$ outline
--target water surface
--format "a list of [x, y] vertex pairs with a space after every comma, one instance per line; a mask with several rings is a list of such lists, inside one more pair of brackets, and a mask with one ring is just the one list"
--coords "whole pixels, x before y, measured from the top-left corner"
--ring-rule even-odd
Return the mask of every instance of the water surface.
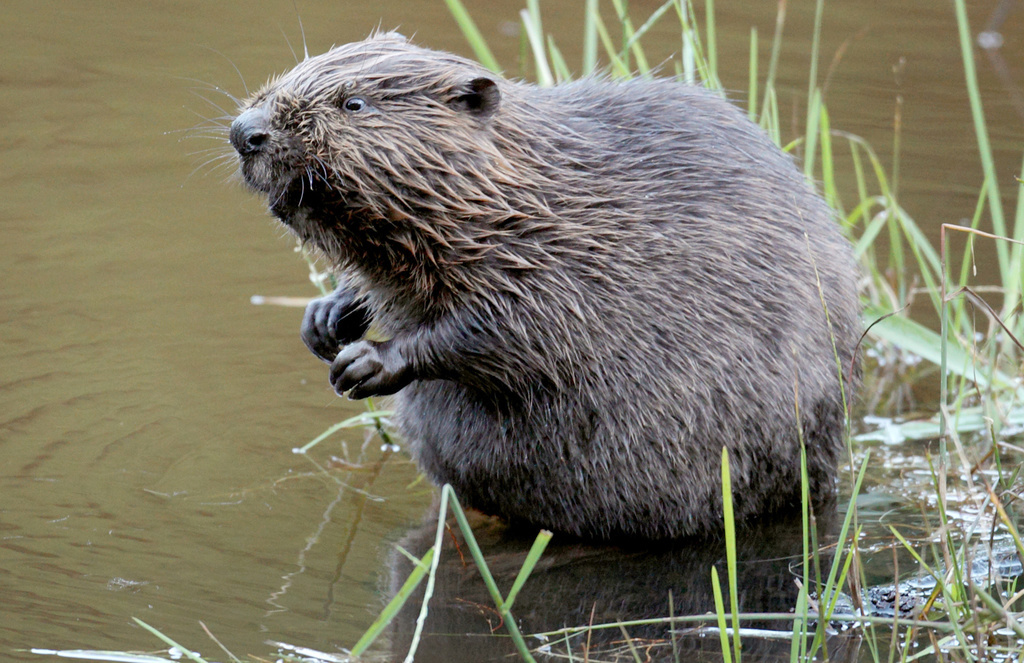
[[[329, 651], [353, 643], [381, 608], [393, 546], [428, 512], [433, 493], [404, 455], [381, 453], [378, 442], [353, 431], [313, 454], [324, 465], [336, 454], [350, 463], [325, 475], [311, 461], [289, 451], [362, 407], [332, 396], [323, 366], [309, 356], [297, 338], [300, 309], [251, 306], [251, 295], [314, 295], [293, 244], [215, 158], [227, 144], [191, 136], [189, 129], [231, 105], [213, 86], [241, 95], [292, 64], [302, 40], [292, 2], [78, 2], [7, 0], [0, 10], [0, 216], [5, 238], [0, 251], [0, 449], [0, 657], [30, 660], [25, 648], [157, 649], [157, 641], [130, 621], [135, 615], [189, 645], [214, 651], [199, 625], [202, 619], [235, 654], [267, 654], [266, 640], [281, 640]], [[981, 181], [951, 8], [928, 0], [886, 3], [827, 6], [822, 73], [839, 45], [850, 42], [827, 87], [833, 126], [867, 136], [888, 164], [896, 96], [902, 96], [901, 194], [903, 205], [934, 235], [939, 224], [971, 216]], [[375, 26], [397, 27], [423, 45], [470, 54], [441, 0], [398, 2], [299, 2], [310, 52], [366, 36]], [[1022, 84], [1024, 17], [1018, 11], [1003, 27], [1009, 80], [979, 58], [983, 92], [1001, 174], [1007, 183], [1019, 167], [1024, 123], [1013, 96]], [[721, 67], [728, 87], [743, 97], [750, 25], [760, 29], [763, 72], [775, 13], [774, 2], [719, 7]], [[780, 76], [784, 117], [805, 93], [813, 2], [791, 2]], [[468, 3], [500, 60], [516, 74], [518, 2]], [[545, 21], [571, 62], [578, 62], [582, 23], [575, 3], [547, 3]], [[667, 59], [677, 47], [678, 27], [667, 21], [650, 35], [651, 55]], [[986, 22], [993, 4], [976, 2], [971, 9], [975, 26]], [[632, 2], [637, 22], [656, 4]]]

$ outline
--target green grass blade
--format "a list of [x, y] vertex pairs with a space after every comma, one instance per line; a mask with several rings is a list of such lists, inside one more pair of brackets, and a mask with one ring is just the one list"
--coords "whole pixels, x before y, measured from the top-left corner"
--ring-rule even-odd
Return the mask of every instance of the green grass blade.
[[499, 608], [504, 604], [504, 600], [485, 561], [465, 514], [454, 493], [449, 487], [449, 497], [452, 510], [466, 539], [467, 546], [482, 575], [486, 587], [492, 599]]
[[520, 14], [535, 63], [537, 82], [541, 87], [551, 87], [555, 82], [548, 63], [545, 47], [537, 0], [531, 0], [528, 4], [530, 9], [521, 10]]
[[661, 18], [673, 5], [674, 0], [668, 0], [654, 11], [645, 23], [630, 36], [623, 50], [629, 49], [633, 49], [637, 46], [639, 41]]
[[[830, 619], [838, 601], [843, 585], [843, 580], [854, 556], [854, 548], [857, 544], [858, 537], [848, 538], [850, 529], [856, 515], [856, 497], [860, 492], [871, 455], [869, 451], [864, 457], [851, 494], [851, 502], [840, 529], [838, 539], [840, 552], [846, 541], [850, 540], [850, 549], [847, 554], [845, 565], [842, 561], [842, 554], [837, 554], [834, 558], [825, 585], [819, 596], [820, 605], [826, 606], [823, 614], [826, 622]], [[840, 575], [840, 568], [844, 569]]]
[[[931, 362], [937, 366], [941, 363], [940, 350], [941, 344], [939, 335], [919, 323], [899, 315], [891, 315], [871, 327], [871, 334]], [[975, 362], [960, 346], [951, 344], [947, 349], [949, 366], [951, 372], [964, 377], [986, 390], [991, 384], [1001, 389], [1014, 389], [1014, 381], [1004, 373], [993, 369], [990, 376], [973, 370]], [[864, 315], [869, 321], [878, 320], [889, 312], [872, 305], [865, 307]]]
[[820, 90], [815, 89], [809, 100], [807, 124], [804, 145], [804, 175], [813, 186], [815, 180], [814, 171], [817, 143], [819, 132], [819, 119], [822, 108], [822, 102]]
[[[172, 660], [162, 656], [156, 656], [145, 654], [137, 654], [108, 650], [55, 650], [39, 648], [33, 648], [28, 651], [32, 654], [82, 660], [99, 661], [110, 663], [168, 663]], [[19, 652], [24, 650], [14, 650]]]
[[[1006, 229], [1002, 201], [998, 188], [998, 180], [996, 172], [983, 109], [973, 52], [974, 42], [971, 36], [964, 0], [954, 0], [960, 44], [968, 95], [979, 153], [988, 189], [990, 212], [994, 234], [1006, 236]], [[998, 243], [996, 247], [1002, 281], [1007, 284], [1009, 279], [1008, 266], [1008, 249], [1005, 244]]]
[[[807, 459], [799, 408], [799, 399], [795, 398], [795, 419], [800, 445], [802, 546], [801, 563], [802, 568], [801, 593], [806, 592], [811, 585], [810, 574], [813, 554], [816, 574], [815, 579], [820, 599], [821, 591], [820, 565], [817, 549], [812, 541], [812, 537], [816, 540], [814, 529], [810, 521], [811, 509], [809, 476], [807, 472]], [[806, 658], [806, 631], [808, 614], [803, 613], [794, 622], [794, 637], [798, 636], [801, 643], [801, 658]], [[824, 639], [824, 623], [820, 619], [811, 650], [812, 656], [819, 638]], [[802, 628], [797, 630], [797, 621]], [[798, 390], [793, 394], [798, 397]]]
[[[1011, 249], [1011, 255], [1008, 279], [1004, 280], [1005, 289], [1003, 311], [1007, 312], [1014, 310], [1020, 300], [1024, 283], [1024, 246], [1016, 243]], [[1013, 238], [1019, 242], [1024, 242], [1024, 179], [1018, 179], [1017, 200], [1013, 233]], [[1018, 321], [1015, 327], [1015, 335], [1024, 337], [1024, 316], [1018, 316]], [[1024, 177], [1024, 161], [1022, 161], [1021, 168], [1018, 172]]]
[[757, 109], [758, 81], [757, 77], [758, 73], [758, 35], [756, 26], [752, 26], [750, 32], [749, 60], [748, 67], [748, 93], [747, 104], [748, 118], [753, 122], [757, 123]]
[[132, 617], [133, 621], [167, 644], [177, 649], [187, 658], [197, 663], [207, 663], [204, 659], [187, 648], [179, 644], [153, 627], [138, 618]]
[[542, 530], [537, 536], [504, 602], [504, 606], [505, 610], [511, 610], [514, 603], [515, 599], [536, 565], [553, 535], [550, 531]]
[[694, 41], [692, 25], [689, 17], [687, 0], [675, 0], [674, 6], [681, 25], [681, 58], [682, 80], [687, 84], [692, 85], [697, 84], [696, 50], [694, 46]]
[[732, 617], [734, 660], [739, 663], [741, 654], [738, 589], [735, 519], [734, 514], [728, 449], [723, 446], [721, 462], [724, 531], [726, 550], [728, 578]]
[[1015, 632], [1019, 638], [1024, 638], [1024, 628], [1017, 620], [1019, 614], [1015, 617], [1011, 612], [1007, 611], [1003, 605], [981, 587], [975, 583], [971, 582], [970, 586], [972, 590], [991, 611], [1003, 619], [1009, 628]]
[[806, 621], [808, 614], [808, 590], [806, 585], [800, 587], [795, 607], [792, 631], [792, 636], [790, 660], [793, 663], [798, 663], [803, 660], [802, 651], [806, 645], [806, 639], [804, 636], [806, 629]]
[[299, 454], [303, 454], [307, 452], [312, 448], [335, 433], [344, 429], [374, 426], [381, 424], [383, 419], [387, 419], [393, 415], [393, 411], [387, 410], [368, 410], [331, 426], [325, 431], [302, 447], [293, 449], [293, 453]]
[[822, 104], [820, 110], [819, 130], [821, 161], [821, 171], [822, 175], [821, 184], [822, 192], [828, 203], [842, 218], [846, 216], [841, 201], [835, 175], [835, 160], [833, 148], [829, 114], [826, 106]]
[[711, 574], [712, 586], [722, 654], [725, 663], [732, 663], [732, 655], [728, 635], [728, 630], [723, 596], [720, 584], [717, 568], [712, 565]]
[[509, 632], [521, 657], [530, 663], [536, 662], [529, 650], [514, 618], [510, 611], [506, 609], [506, 601], [502, 596], [487, 565], [464, 512], [453, 490], [447, 483], [443, 488], [442, 497], [446, 488], [452, 511], [455, 515], [468, 547], [487, 588], [489, 593], [503, 618], [504, 625]]
[[[878, 214], [867, 221], [859, 239], [854, 246], [854, 253], [859, 259], [871, 251], [874, 242], [881, 230], [885, 228], [889, 222], [889, 214]], [[859, 215], [870, 217], [871, 209], [877, 206], [884, 206], [885, 200], [880, 197], [864, 198], [851, 212], [850, 219]]]
[[556, 45], [553, 37], [549, 35], [547, 39], [548, 52], [556, 82], [564, 82], [572, 79], [572, 74], [567, 65], [562, 54]]
[[[808, 86], [808, 92], [807, 97], [810, 101], [814, 96], [816, 91], [820, 93], [817, 83], [817, 74], [819, 54], [821, 28], [822, 22], [824, 0], [817, 0], [816, 5], [812, 39], [811, 56], [809, 65]], [[811, 124], [809, 120], [807, 124]]]
[[610, 61], [612, 74], [620, 78], [630, 78], [630, 72], [627, 64], [619, 55], [618, 50], [615, 46], [600, 14], [595, 12], [593, 16], [593, 23], [601, 42]]
[[705, 21], [707, 52], [707, 57], [709, 76], [709, 80], [719, 80], [718, 71], [717, 48], [717, 33], [715, 19], [715, 7], [714, 0], [706, 0], [705, 5]]
[[[864, 202], [869, 202], [869, 198], [866, 185], [866, 179], [862, 162], [860, 156], [859, 147], [856, 142], [851, 140], [849, 144], [857, 188], [858, 199], [863, 202], [858, 207], [862, 206]], [[855, 210], [851, 212], [848, 221], [848, 225], [853, 225], [856, 216], [859, 213], [865, 226], [870, 222], [870, 206], [859, 211]]]
[[[782, 42], [782, 36], [785, 23], [786, 7], [786, 0], [779, 0], [774, 33], [768, 73], [765, 85], [765, 98], [761, 113], [762, 120], [769, 111], [769, 105], [777, 106], [777, 99], [775, 99], [775, 83]], [[777, 135], [777, 108], [775, 108], [776, 128], [775, 140], [778, 145], [779, 141]]]
[[626, 6], [625, 0], [611, 0], [615, 9], [623, 31], [623, 47], [621, 53], [622, 58], [628, 62], [628, 54], [632, 53], [637, 63], [637, 70], [642, 75], [646, 75], [650, 73], [650, 67], [642, 50], [636, 42], [634, 38], [635, 34]]
[[426, 575], [430, 569], [435, 552], [435, 548], [431, 548], [423, 557], [417, 560], [413, 570], [402, 586], [377, 618], [355, 644], [351, 651], [352, 657], [359, 657], [373, 643], [398, 613]]
[[410, 646], [403, 663], [412, 663], [419, 644], [428, 614], [430, 599], [432, 598], [443, 541], [443, 536], [446, 530], [447, 508], [446, 495], [453, 494], [452, 488], [447, 484], [442, 487], [441, 496], [441, 502], [437, 518], [437, 524], [434, 543], [432, 549], [434, 553], [429, 568], [426, 585], [422, 599], [420, 608]]
[[582, 57], [583, 75], [588, 76], [595, 73], [597, 66], [597, 50], [598, 34], [596, 24], [596, 19], [598, 11], [598, 0], [586, 0], [585, 6], [584, 25], [583, 52]]
[[695, 69], [703, 85], [708, 89], [723, 93], [724, 89], [720, 81], [710, 68], [703, 43], [696, 22], [692, 0], [680, 0], [676, 6], [683, 33], [684, 62], [689, 52], [689, 68], [687, 82], [693, 84], [697, 82], [693, 77], [693, 70]]
[[634, 663], [644, 663], [640, 656], [632, 639], [627, 632], [626, 627], [620, 624], [620, 631], [633, 659]]
[[774, 87], [766, 87], [765, 100], [764, 108], [760, 117], [760, 126], [765, 130], [776, 145], [781, 145], [781, 133], [777, 97]]
[[487, 68], [497, 73], [501, 73], [501, 68], [475, 23], [460, 0], [445, 0], [449, 10], [480, 63]]
[[[972, 234], [968, 233], [961, 259], [961, 269], [958, 284], [962, 286], [967, 284], [973, 262], [970, 257], [973, 255], [976, 236]], [[978, 229], [987, 199], [987, 187], [983, 187], [977, 201], [974, 214], [971, 218], [970, 228]]]

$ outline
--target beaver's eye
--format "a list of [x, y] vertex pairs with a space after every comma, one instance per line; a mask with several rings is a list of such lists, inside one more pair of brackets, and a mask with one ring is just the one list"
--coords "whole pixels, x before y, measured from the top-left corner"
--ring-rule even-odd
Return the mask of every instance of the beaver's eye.
[[357, 112], [362, 110], [365, 108], [366, 104], [365, 100], [359, 97], [353, 97], [346, 99], [343, 106], [345, 110], [352, 112]]

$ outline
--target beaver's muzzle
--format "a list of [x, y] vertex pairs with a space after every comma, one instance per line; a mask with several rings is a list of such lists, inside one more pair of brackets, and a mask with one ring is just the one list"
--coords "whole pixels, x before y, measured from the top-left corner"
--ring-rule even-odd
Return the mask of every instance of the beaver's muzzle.
[[238, 153], [244, 157], [260, 151], [270, 138], [270, 113], [264, 109], [257, 107], [247, 109], [232, 122], [229, 137], [231, 143]]

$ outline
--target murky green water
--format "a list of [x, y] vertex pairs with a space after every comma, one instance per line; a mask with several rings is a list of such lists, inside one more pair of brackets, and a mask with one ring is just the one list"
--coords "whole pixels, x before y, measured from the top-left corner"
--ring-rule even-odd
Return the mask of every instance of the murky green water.
[[[305, 265], [255, 200], [234, 183], [231, 166], [204, 165], [227, 147], [188, 132], [228, 101], [209, 88], [217, 85], [238, 95], [295, 62], [288, 45], [302, 49], [295, 11], [290, 2], [162, 2], [7, 0], [0, 8], [0, 218], [4, 234], [0, 267], [0, 659], [36, 659], [25, 648], [156, 649], [158, 642], [130, 621], [137, 616], [187, 644], [214, 651], [197, 621], [202, 619], [235, 654], [267, 654], [266, 640], [280, 640], [330, 651], [353, 642], [379, 611], [392, 547], [428, 510], [432, 494], [403, 455], [386, 456], [359, 432], [343, 436], [353, 468], [323, 476], [311, 462], [289, 451], [362, 407], [332, 396], [323, 366], [309, 356], [297, 337], [300, 309], [251, 306], [253, 294], [311, 296]], [[822, 69], [842, 42], [850, 42], [827, 88], [833, 126], [866, 136], [887, 161], [896, 94], [903, 96], [900, 192], [905, 208], [930, 229], [971, 216], [981, 181], [951, 7], [928, 0], [827, 6]], [[424, 45], [469, 53], [441, 1], [335, 3], [306, 0], [298, 3], [311, 53], [364, 36], [376, 26], [397, 27]], [[1024, 82], [1024, 16], [1019, 11], [1003, 27], [1007, 80], [983, 57], [979, 59], [985, 102], [1001, 174], [1008, 180], [1019, 166], [1024, 120], [1014, 100]], [[758, 25], [765, 67], [776, 3], [719, 3], [720, 50], [727, 87], [744, 91], [749, 27]], [[813, 2], [790, 3], [781, 76], [783, 117], [804, 92]], [[521, 6], [518, 1], [469, 4], [499, 58], [514, 72], [519, 44], [512, 32]], [[570, 60], [577, 63], [582, 28], [577, 3], [548, 3], [544, 18]], [[668, 57], [679, 37], [668, 20], [650, 36], [650, 52]], [[980, 27], [995, 6], [974, 2], [971, 19]], [[635, 17], [645, 17], [656, 2], [632, 2]], [[343, 452], [334, 444], [315, 455], [321, 463]]]

